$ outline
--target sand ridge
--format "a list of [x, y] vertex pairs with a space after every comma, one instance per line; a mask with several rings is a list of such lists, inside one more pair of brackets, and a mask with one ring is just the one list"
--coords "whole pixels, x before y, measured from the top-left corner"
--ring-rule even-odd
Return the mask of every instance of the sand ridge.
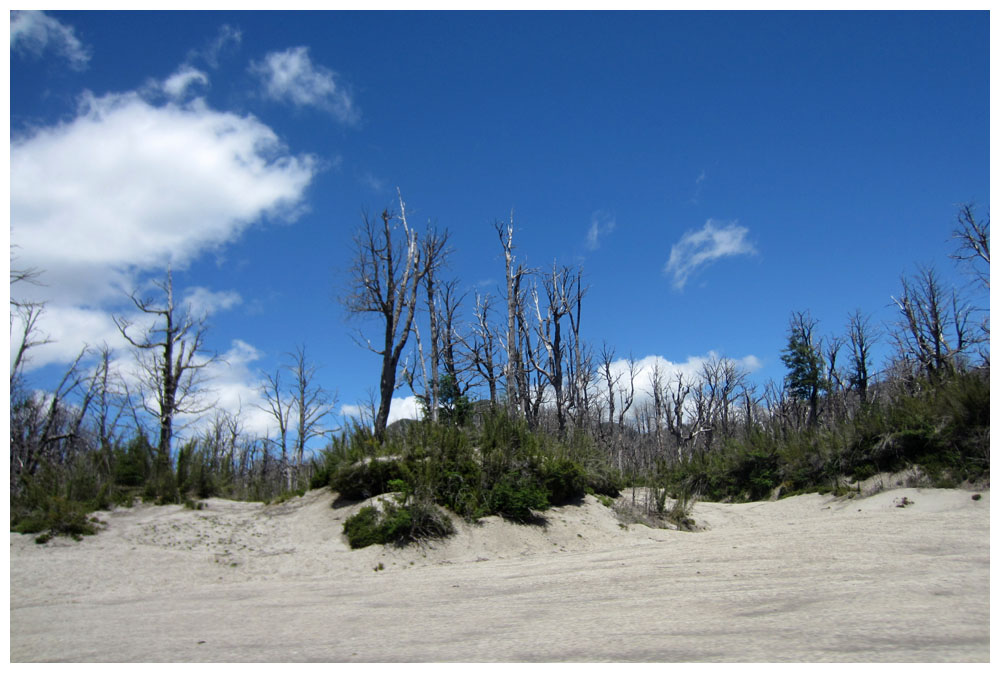
[[692, 516], [705, 529], [694, 533], [621, 524], [610, 509], [590, 495], [580, 504], [547, 510], [544, 525], [516, 525], [491, 516], [473, 524], [456, 519], [457, 535], [408, 547], [376, 546], [351, 551], [342, 533], [343, 522], [364, 503], [331, 507], [335, 495], [323, 488], [274, 506], [209, 498], [206, 510], [140, 505], [97, 515], [108, 523], [101, 533], [78, 543], [60, 538], [38, 546], [31, 536], [11, 534], [11, 661], [987, 661], [989, 657], [989, 491], [976, 501], [964, 490], [896, 489], [853, 500], [815, 494], [747, 504], [697, 503]]

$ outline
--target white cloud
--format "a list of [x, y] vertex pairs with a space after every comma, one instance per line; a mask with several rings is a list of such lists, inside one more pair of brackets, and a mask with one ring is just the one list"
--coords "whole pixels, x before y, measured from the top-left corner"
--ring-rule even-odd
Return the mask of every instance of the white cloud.
[[664, 273], [673, 275], [673, 284], [676, 289], [682, 289], [691, 275], [701, 267], [723, 257], [739, 255], [749, 255], [756, 254], [756, 249], [746, 238], [749, 229], [739, 226], [736, 222], [722, 223], [709, 218], [701, 230], [686, 232], [680, 241], [672, 246], [669, 259], [664, 268]]
[[[75, 306], [65, 306], [50, 304], [45, 307], [38, 323], [39, 329], [34, 340], [40, 339], [50, 341], [29, 350], [25, 370], [30, 370], [53, 364], [72, 362], [85, 345], [94, 348], [106, 343], [114, 349], [127, 345], [107, 311]], [[24, 327], [20, 316], [12, 315], [10, 335], [10, 362], [12, 363], [20, 346]]]
[[600, 210], [593, 213], [591, 217], [591, 224], [586, 237], [586, 245], [589, 250], [597, 250], [600, 246], [600, 238], [609, 234], [615, 230], [616, 224], [614, 216], [606, 211]]
[[172, 100], [179, 101], [183, 99], [190, 88], [197, 83], [204, 87], [209, 85], [209, 80], [206, 74], [190, 66], [184, 66], [164, 81], [162, 85], [162, 89]]
[[398, 420], [407, 419], [422, 419], [422, 415], [416, 396], [409, 396], [404, 398], [393, 398], [390, 407], [388, 422], [390, 424]]
[[220, 29], [216, 37], [202, 50], [193, 52], [191, 56], [200, 56], [211, 68], [217, 68], [219, 64], [219, 57], [224, 52], [238, 47], [242, 40], [242, 31], [225, 23]]
[[337, 74], [327, 68], [313, 64], [308, 53], [308, 47], [301, 46], [267, 54], [262, 62], [253, 62], [249, 70], [261, 79], [265, 96], [276, 101], [287, 102], [300, 107], [309, 106], [321, 109], [331, 114], [343, 123], [350, 124], [357, 122], [359, 113], [354, 104], [352, 96], [338, 80]]
[[[199, 373], [198, 394], [187, 401], [201, 408], [209, 408], [239, 416], [242, 428], [247, 435], [264, 437], [276, 430], [277, 424], [271, 415], [262, 409], [266, 404], [260, 389], [260, 376], [252, 365], [262, 357], [260, 351], [244, 341], [234, 339], [228, 350], [206, 365]], [[114, 361], [113, 368], [119, 372], [133, 394], [141, 393], [145, 395], [150, 408], [155, 409], [157, 405], [152, 394], [141, 385], [144, 375], [132, 354], [121, 353]], [[174, 447], [178, 446], [180, 442], [204, 431], [213, 420], [213, 413], [181, 414], [176, 418]], [[156, 426], [156, 419], [147, 414], [145, 420], [152, 426]]]
[[210, 109], [200, 99], [186, 105], [153, 106], [135, 93], [86, 96], [76, 119], [14, 140], [11, 146], [11, 238], [24, 265], [44, 269], [46, 284], [82, 303], [117, 293], [125, 268], [162, 269], [168, 262], [180, 267], [201, 252], [237, 238], [248, 225], [265, 216], [280, 216], [295, 212], [314, 173], [315, 158], [287, 155], [273, 131], [256, 119]]
[[[690, 383], [697, 379], [706, 363], [720, 359], [717, 353], [711, 350], [708, 354], [699, 356], [690, 356], [683, 362], [673, 362], [661, 356], [650, 355], [634, 361], [634, 384], [635, 388], [633, 412], [644, 403], [653, 399], [653, 373], [658, 367], [661, 379], [664, 383], [676, 385], [677, 376], [682, 375], [685, 383]], [[617, 391], [627, 391], [629, 386], [629, 364], [627, 359], [620, 359], [611, 363], [610, 367], [613, 378], [618, 377]], [[762, 367], [760, 360], [753, 354], [732, 361], [742, 370], [751, 373]], [[602, 374], [597, 383], [596, 394], [606, 398], [607, 386]]]
[[[135, 91], [98, 97], [85, 93], [75, 119], [13, 138], [10, 151], [10, 239], [20, 267], [41, 269], [41, 285], [18, 284], [13, 290], [20, 299], [47, 302], [47, 309], [38, 325], [59, 343], [39, 350], [31, 366], [67, 358], [86, 342], [94, 345], [115, 335], [108, 311], [115, 310], [142, 272], [161, 272], [168, 264], [179, 269], [201, 254], [237, 239], [249, 225], [267, 218], [293, 219], [301, 211], [304, 193], [317, 170], [318, 161], [310, 155], [291, 155], [270, 128], [255, 118], [211, 109], [200, 99], [155, 105]], [[190, 299], [202, 309], [214, 310], [234, 305], [239, 296], [194, 289]], [[199, 76], [180, 71], [176, 91], [182, 91]]]
[[40, 57], [47, 49], [52, 49], [68, 60], [72, 69], [81, 70], [86, 68], [90, 58], [90, 51], [76, 36], [74, 29], [47, 15], [42, 11], [12, 11], [10, 17], [10, 45], [13, 50], [27, 53], [34, 57]]
[[[260, 388], [261, 379], [253, 364], [263, 356], [260, 351], [242, 340], [234, 339], [229, 349], [205, 369], [205, 386], [207, 395], [215, 402], [214, 408], [239, 416], [246, 432], [252, 435], [264, 436], [276, 430], [277, 425], [274, 418], [260, 407], [267, 407]], [[198, 419], [192, 429], [196, 431], [211, 420], [206, 416]]]
[[213, 291], [204, 287], [190, 287], [185, 290], [184, 304], [191, 315], [199, 317], [206, 317], [221, 310], [227, 310], [242, 303], [242, 298], [237, 291]]
[[[412, 395], [404, 398], [392, 398], [390, 406], [390, 410], [388, 418], [388, 424], [403, 419], [419, 419], [423, 417], [416, 397]], [[364, 407], [366, 405], [356, 404], [343, 404], [340, 408], [340, 415], [359, 419], [363, 419], [371, 413]]]

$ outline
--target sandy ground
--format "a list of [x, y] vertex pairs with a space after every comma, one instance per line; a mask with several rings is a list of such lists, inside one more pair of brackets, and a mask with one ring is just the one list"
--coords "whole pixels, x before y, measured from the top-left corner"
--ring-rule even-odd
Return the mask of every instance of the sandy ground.
[[349, 549], [341, 533], [343, 521], [361, 505], [331, 509], [332, 495], [325, 488], [275, 506], [211, 499], [206, 510], [144, 506], [101, 514], [107, 529], [78, 543], [62, 538], [40, 546], [27, 535], [10, 535], [10, 661], [327, 661], [332, 662], [537, 661], [989, 661], [989, 491], [976, 502], [963, 490], [895, 489], [857, 500], [810, 495], [752, 504], [697, 503], [692, 516], [706, 529], [696, 533], [620, 525], [613, 512], [588, 495], [583, 505], [550, 509], [545, 526], [519, 526], [491, 517], [472, 525], [459, 522], [456, 537], [420, 547]]

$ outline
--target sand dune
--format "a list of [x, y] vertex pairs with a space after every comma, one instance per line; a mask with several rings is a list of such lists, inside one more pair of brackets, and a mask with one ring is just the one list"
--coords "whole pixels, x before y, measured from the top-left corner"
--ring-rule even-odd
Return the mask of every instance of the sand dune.
[[583, 504], [548, 510], [545, 526], [518, 526], [490, 516], [477, 525], [456, 521], [459, 532], [451, 539], [418, 546], [350, 550], [341, 534], [342, 524], [360, 505], [331, 508], [333, 495], [324, 488], [275, 506], [210, 499], [206, 510], [144, 506], [101, 514], [107, 529], [78, 543], [60, 538], [38, 546], [31, 536], [10, 534], [11, 661], [35, 661], [989, 661], [989, 491], [976, 501], [963, 490], [898, 489], [855, 500], [809, 494], [766, 503], [735, 504], [697, 503], [692, 516], [705, 529], [694, 533], [620, 525], [613, 512], [589, 495]]

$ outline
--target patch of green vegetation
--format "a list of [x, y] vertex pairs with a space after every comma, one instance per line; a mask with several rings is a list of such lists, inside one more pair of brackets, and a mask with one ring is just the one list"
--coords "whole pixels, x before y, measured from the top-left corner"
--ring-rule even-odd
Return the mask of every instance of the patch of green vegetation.
[[784, 495], [818, 492], [846, 495], [851, 491], [838, 481], [845, 476], [859, 483], [881, 472], [897, 472], [916, 466], [936, 488], [953, 488], [964, 481], [975, 482], [989, 477], [989, 390], [986, 378], [974, 372], [960, 373], [925, 387], [912, 395], [904, 395], [864, 406], [854, 418], [826, 428], [808, 428], [776, 435], [757, 430], [742, 438], [732, 438], [715, 452], [695, 455], [688, 461], [677, 463], [664, 470], [666, 482], [698, 494], [705, 499], [739, 501], [767, 499], [778, 485]]
[[83, 535], [94, 535], [97, 531], [95, 523], [88, 518], [89, 510], [82, 504], [62, 497], [52, 496], [44, 500], [40, 507], [22, 516], [12, 528], [16, 532], [26, 534], [43, 533], [36, 542], [43, 543], [57, 535], [67, 536], [79, 541]]
[[343, 530], [351, 547], [357, 549], [376, 544], [405, 544], [428, 538], [442, 538], [454, 533], [454, 528], [450, 520], [431, 503], [417, 500], [404, 505], [395, 504], [389, 501], [384, 502], [382, 511], [373, 506], [365, 506], [345, 521]]
[[595, 496], [602, 505], [609, 508], [613, 508], [615, 503], [615, 499], [609, 496], [602, 494], [596, 494]]

